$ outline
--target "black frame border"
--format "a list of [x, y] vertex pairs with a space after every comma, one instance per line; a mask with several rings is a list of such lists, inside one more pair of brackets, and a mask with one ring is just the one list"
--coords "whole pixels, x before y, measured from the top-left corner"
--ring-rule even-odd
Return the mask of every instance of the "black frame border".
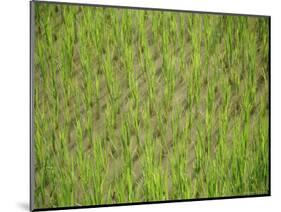
[[[30, 72], [29, 75], [30, 80], [29, 85], [29, 110], [30, 114], [29, 123], [30, 130], [29, 131], [29, 149], [30, 153], [29, 164], [29, 174], [30, 172], [29, 181], [30, 188], [29, 193], [29, 205], [30, 211], [50, 211], [59, 210], [78, 209], [99, 208], [103, 207], [126, 206], [144, 205], [157, 204], [169, 203], [188, 202], [193, 202], [211, 200], [216, 200], [239, 199], [244, 198], [267, 197], [271, 197], [271, 127], [271, 16], [269, 15], [246, 14], [238, 13], [230, 13], [205, 11], [183, 10], [176, 9], [158, 8], [137, 7], [129, 6], [113, 5], [109, 5], [86, 3], [62, 2], [39, 0], [30, 0], [30, 10], [29, 31], [30, 35], [29, 56], [30, 54], [29, 67]], [[160, 201], [140, 202], [108, 204], [95, 205], [75, 206], [58, 207], [50, 208], [34, 208], [34, 172], [35, 174], [34, 165], [34, 142], [33, 138], [34, 120], [34, 102], [33, 97], [34, 91], [33, 87], [34, 77], [34, 56], [35, 24], [34, 3], [55, 4], [96, 7], [124, 9], [145, 10], [159, 11], [178, 12], [201, 14], [218, 15], [237, 16], [260, 17], [264, 17], [268, 18], [269, 29], [268, 40], [269, 38], [268, 59], [268, 89], [269, 93], [268, 100], [268, 105], [269, 109], [268, 114], [268, 124], [269, 128], [268, 133], [269, 144], [268, 142], [269, 152], [268, 156], [269, 164], [268, 170], [269, 176], [268, 183], [268, 193], [252, 195], [227, 196], [221, 197], [202, 198], [190, 199], [184, 199], [166, 200]]]

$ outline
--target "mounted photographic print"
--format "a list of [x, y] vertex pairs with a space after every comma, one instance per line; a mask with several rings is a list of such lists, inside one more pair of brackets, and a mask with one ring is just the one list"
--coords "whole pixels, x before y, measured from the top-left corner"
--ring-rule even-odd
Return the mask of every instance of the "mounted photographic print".
[[270, 196], [270, 17], [254, 15], [224, 14], [171, 10], [63, 3], [32, 1], [31, 8], [31, 210], [59, 209], [186, 201], [263, 196]]

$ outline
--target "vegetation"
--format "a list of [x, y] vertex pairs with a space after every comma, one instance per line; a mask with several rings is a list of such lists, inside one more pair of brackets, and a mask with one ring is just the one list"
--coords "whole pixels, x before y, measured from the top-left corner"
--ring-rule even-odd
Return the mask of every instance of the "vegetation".
[[34, 86], [34, 134], [35, 156], [35, 208], [93, 205], [218, 197], [263, 194], [269, 193], [269, 110], [269, 66], [269, 21], [267, 17], [232, 16], [113, 8], [91, 7], [58, 4], [35, 3], [35, 53]]

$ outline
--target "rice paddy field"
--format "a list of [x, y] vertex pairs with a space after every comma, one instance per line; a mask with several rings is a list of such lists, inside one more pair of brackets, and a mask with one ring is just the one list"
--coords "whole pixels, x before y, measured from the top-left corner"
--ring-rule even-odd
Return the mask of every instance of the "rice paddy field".
[[33, 87], [34, 137], [34, 208], [44, 208], [131, 203], [206, 198], [259, 195], [269, 194], [269, 17], [221, 15], [180, 12], [56, 4], [34, 3], [35, 10]]

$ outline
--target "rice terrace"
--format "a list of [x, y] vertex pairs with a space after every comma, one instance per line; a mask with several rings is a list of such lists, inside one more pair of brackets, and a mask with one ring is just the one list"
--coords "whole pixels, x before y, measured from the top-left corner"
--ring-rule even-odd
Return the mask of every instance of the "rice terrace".
[[57, 4], [39, 2], [34, 4], [35, 14], [34, 43], [34, 98], [34, 181], [34, 208], [45, 208], [130, 203], [268, 194], [269, 190], [269, 18], [261, 16], [245, 16], [167, 11]]

